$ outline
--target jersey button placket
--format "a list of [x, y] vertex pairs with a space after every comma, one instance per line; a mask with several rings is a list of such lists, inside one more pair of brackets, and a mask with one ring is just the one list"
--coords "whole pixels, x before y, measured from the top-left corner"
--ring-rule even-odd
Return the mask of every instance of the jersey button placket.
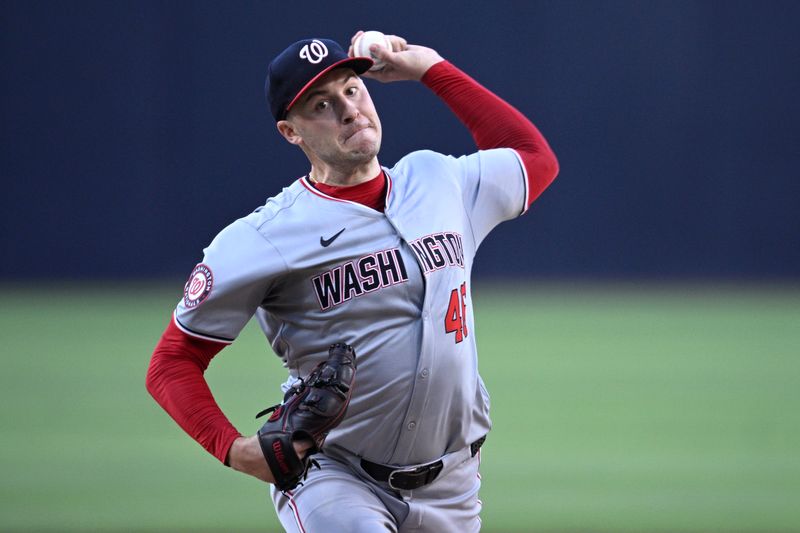
[[[401, 434], [396, 446], [396, 451], [393, 457], [398, 464], [403, 464], [408, 462], [407, 458], [414, 449], [416, 439], [419, 434], [415, 431], [423, 414], [423, 409], [429, 396], [431, 381], [425, 378], [421, 378], [423, 370], [428, 370], [432, 362], [432, 355], [435, 349], [435, 335], [430, 312], [430, 281], [426, 279], [423, 273], [424, 295], [420, 315], [420, 320], [422, 328], [422, 336], [419, 357], [417, 364], [417, 376], [404, 422], [407, 431]], [[404, 234], [400, 236], [408, 243], [408, 240]]]

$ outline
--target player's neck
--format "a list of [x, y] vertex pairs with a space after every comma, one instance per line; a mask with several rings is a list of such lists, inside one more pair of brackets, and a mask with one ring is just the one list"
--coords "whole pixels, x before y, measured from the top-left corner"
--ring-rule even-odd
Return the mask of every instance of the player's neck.
[[374, 178], [381, 172], [381, 168], [376, 157], [368, 162], [354, 167], [336, 167], [319, 163], [313, 164], [308, 177], [315, 182], [333, 186], [351, 186], [360, 184]]

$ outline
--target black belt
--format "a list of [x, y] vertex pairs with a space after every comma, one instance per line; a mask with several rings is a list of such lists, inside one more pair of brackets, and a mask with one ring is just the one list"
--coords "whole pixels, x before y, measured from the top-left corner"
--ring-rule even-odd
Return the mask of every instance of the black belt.
[[[371, 462], [362, 458], [361, 461], [361, 467], [375, 480], [381, 482], [388, 482], [389, 486], [396, 490], [413, 490], [433, 482], [442, 470], [443, 466], [442, 460], [412, 468], [406, 469], [393, 467]], [[474, 457], [486, 439], [485, 435], [470, 445], [471, 455]]]

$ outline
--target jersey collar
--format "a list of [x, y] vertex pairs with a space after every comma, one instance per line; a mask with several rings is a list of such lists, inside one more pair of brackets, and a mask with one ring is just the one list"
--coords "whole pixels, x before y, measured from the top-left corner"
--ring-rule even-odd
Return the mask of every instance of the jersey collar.
[[[349, 200], [334, 197], [323, 192], [315, 188], [308, 175], [305, 175], [298, 180], [307, 190], [318, 197], [333, 201], [355, 205], [375, 211], [373, 209], [356, 202]], [[391, 177], [386, 170], [381, 168], [387, 182], [384, 205], [388, 206], [389, 199], [393, 184]]]

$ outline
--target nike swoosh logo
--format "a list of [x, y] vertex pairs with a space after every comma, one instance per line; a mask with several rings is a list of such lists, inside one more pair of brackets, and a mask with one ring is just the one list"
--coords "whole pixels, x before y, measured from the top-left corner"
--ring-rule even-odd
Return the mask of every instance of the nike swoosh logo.
[[320, 245], [323, 247], [327, 247], [331, 244], [344, 232], [346, 228], [342, 228], [341, 230], [330, 238], [328, 239], [324, 239], [321, 235], [320, 240]]

